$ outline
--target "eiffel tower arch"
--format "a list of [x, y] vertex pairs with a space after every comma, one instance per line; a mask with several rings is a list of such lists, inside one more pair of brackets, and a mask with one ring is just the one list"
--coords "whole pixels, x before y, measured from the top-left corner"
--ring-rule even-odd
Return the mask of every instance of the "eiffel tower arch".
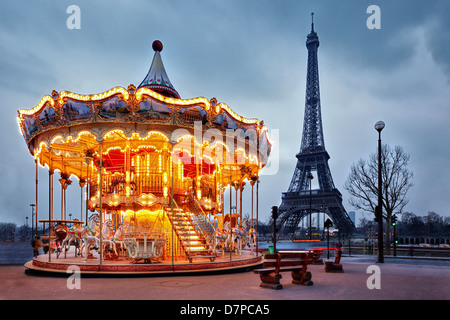
[[[355, 228], [342, 203], [342, 195], [335, 186], [328, 163], [330, 157], [325, 147], [322, 124], [320, 97], [318, 63], [318, 54], [319, 40], [317, 34], [314, 30], [314, 23], [312, 20], [311, 33], [307, 35], [306, 46], [308, 51], [307, 74], [304, 121], [300, 152], [296, 156], [297, 162], [292, 179], [287, 192], [282, 192], [282, 201], [278, 211], [277, 227], [284, 233], [293, 233], [297, 228], [300, 221], [311, 213], [321, 212], [325, 213], [330, 217], [334, 224], [342, 233], [347, 234], [354, 232]], [[311, 190], [311, 176], [317, 181], [318, 189]]]

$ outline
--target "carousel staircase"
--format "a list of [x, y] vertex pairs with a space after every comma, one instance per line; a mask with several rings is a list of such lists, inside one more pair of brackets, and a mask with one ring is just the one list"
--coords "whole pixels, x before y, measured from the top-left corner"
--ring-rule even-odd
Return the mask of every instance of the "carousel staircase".
[[215, 258], [215, 253], [212, 249], [208, 241], [201, 230], [196, 225], [195, 219], [190, 219], [191, 214], [185, 212], [176, 206], [173, 211], [173, 215], [169, 212], [168, 216], [173, 226], [175, 234], [177, 235], [179, 242], [190, 263], [195, 258], [208, 258], [213, 262]]
[[210, 238], [212, 239], [215, 229], [211, 222], [210, 221], [207, 215], [203, 210], [200, 204], [195, 196], [191, 193], [188, 194], [188, 199], [189, 209], [193, 214], [194, 212], [194, 218], [196, 222], [196, 225], [201, 231], [205, 236], [206, 238]]

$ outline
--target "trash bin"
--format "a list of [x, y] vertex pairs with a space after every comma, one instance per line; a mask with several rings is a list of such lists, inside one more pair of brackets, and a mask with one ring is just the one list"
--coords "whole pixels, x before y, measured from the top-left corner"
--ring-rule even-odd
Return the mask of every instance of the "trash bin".
[[269, 245], [268, 247], [269, 251], [269, 254], [273, 254], [274, 253], [274, 249], [273, 245]]

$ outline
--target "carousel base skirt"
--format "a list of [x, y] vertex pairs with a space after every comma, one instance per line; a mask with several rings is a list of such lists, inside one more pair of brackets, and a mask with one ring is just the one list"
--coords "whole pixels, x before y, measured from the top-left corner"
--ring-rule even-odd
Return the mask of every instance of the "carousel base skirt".
[[172, 257], [166, 257], [166, 259], [151, 259], [150, 263], [142, 261], [137, 261], [125, 257], [121, 257], [117, 260], [109, 260], [103, 259], [101, 263], [99, 257], [95, 255], [85, 261], [83, 257], [74, 257], [74, 254], [66, 253], [66, 258], [62, 255], [58, 258], [53, 253], [49, 262], [48, 254], [38, 256], [24, 265], [27, 271], [42, 273], [60, 273], [71, 274], [76, 271], [86, 275], [141, 275], [178, 275], [190, 273], [221, 273], [245, 271], [258, 267], [262, 264], [263, 257], [260, 253], [257, 255], [249, 251], [243, 250], [241, 255], [225, 253], [224, 258], [220, 252], [212, 262], [209, 258], [203, 257], [196, 258], [190, 263], [187, 259], [181, 258], [177, 258], [172, 264]]

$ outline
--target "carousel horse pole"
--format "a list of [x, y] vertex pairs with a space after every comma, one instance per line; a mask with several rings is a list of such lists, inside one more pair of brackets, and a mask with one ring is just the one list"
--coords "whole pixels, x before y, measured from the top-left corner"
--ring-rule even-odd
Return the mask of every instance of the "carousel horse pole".
[[251, 254], [253, 254], [253, 248], [255, 247], [256, 243], [256, 232], [255, 228], [251, 227], [248, 232], [248, 242], [251, 250]]
[[85, 227], [81, 237], [82, 238], [84, 242], [83, 244], [85, 248], [85, 253], [84, 262], [87, 262], [87, 258], [90, 251], [90, 245], [93, 241], [95, 244], [99, 241], [98, 240], [96, 236], [96, 231], [99, 221], [99, 217], [98, 213], [94, 213], [89, 219], [86, 226]]
[[[61, 253], [63, 241], [66, 239], [68, 233], [68, 229], [66, 225], [60, 224], [59, 224], [54, 228], [54, 232], [56, 236], [56, 242], [57, 244], [60, 243], [57, 246], [57, 252], [56, 255], [58, 259]], [[65, 259], [66, 257], [66, 251], [65, 253]]]
[[248, 218], [244, 218], [242, 222], [242, 227], [236, 227], [232, 229], [232, 245], [234, 250], [234, 243], [237, 242], [239, 254], [239, 257], [241, 257], [242, 245], [242, 238], [243, 240], [246, 236], [246, 229], [248, 225]]
[[215, 237], [215, 241], [214, 250], [220, 242], [221, 246], [222, 244], [222, 257], [224, 257], [226, 243], [227, 243], [230, 237], [230, 225], [229, 221], [227, 221], [224, 226], [223, 230], [216, 229], [215, 232], [214, 239]]
[[118, 256], [115, 243], [113, 240], [113, 233], [112, 235], [113, 229], [113, 225], [112, 220], [109, 219], [104, 222], [102, 230], [102, 243], [103, 249], [102, 251], [104, 256], [106, 246], [109, 246], [110, 250], [112, 250], [116, 256], [117, 257]]
[[116, 247], [117, 247], [118, 244], [120, 246], [120, 250], [119, 250], [122, 255], [124, 251], [123, 234], [123, 225], [120, 225], [117, 229], [113, 236], [111, 240], [115, 243]]

